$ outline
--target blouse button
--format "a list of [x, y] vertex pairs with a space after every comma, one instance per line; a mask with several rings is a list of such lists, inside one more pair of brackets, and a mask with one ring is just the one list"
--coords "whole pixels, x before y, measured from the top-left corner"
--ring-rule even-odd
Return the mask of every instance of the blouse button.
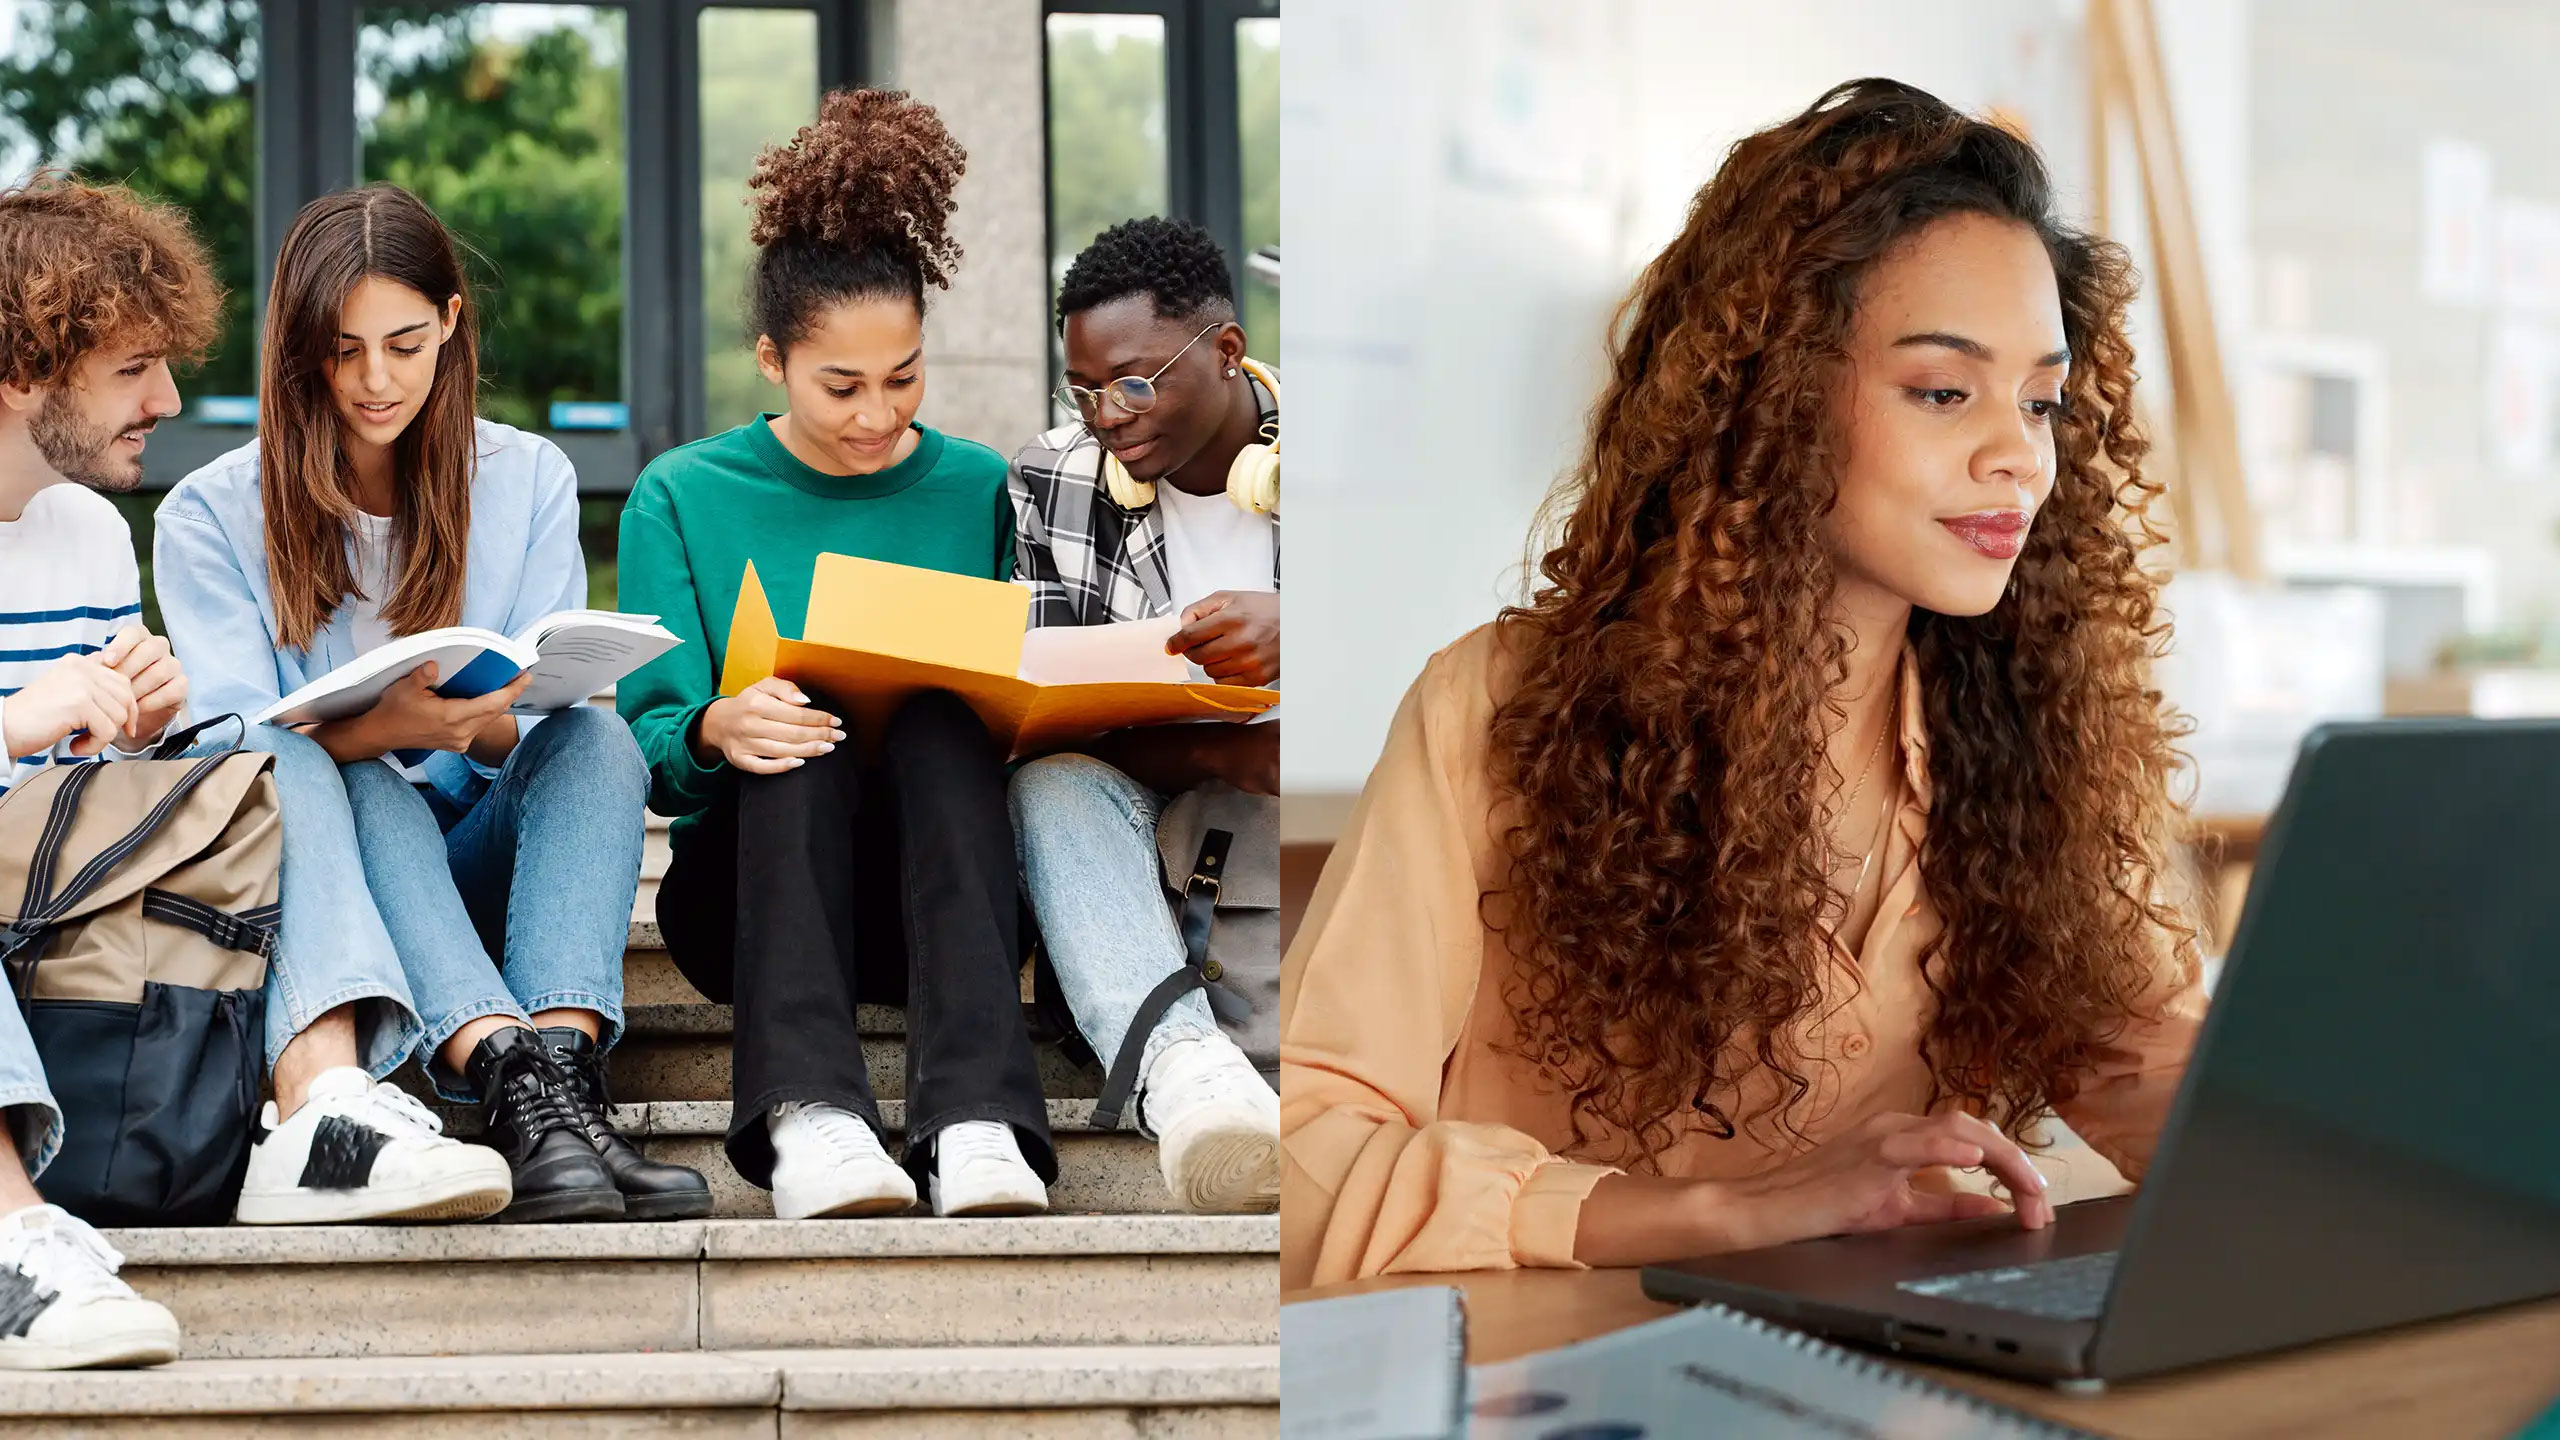
[[1870, 1050], [1871, 1042], [1865, 1034], [1851, 1034], [1842, 1041], [1842, 1051], [1845, 1056], [1852, 1059], [1860, 1058]]

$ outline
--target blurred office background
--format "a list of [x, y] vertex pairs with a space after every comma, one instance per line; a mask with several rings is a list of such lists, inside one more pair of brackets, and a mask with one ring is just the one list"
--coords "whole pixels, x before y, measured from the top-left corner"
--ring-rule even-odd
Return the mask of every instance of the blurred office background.
[[1068, 260], [1105, 226], [1136, 215], [1173, 214], [1199, 220], [1223, 239], [1243, 281], [1255, 352], [1278, 363], [1276, 263], [1247, 261], [1278, 246], [1278, 0], [628, 0], [621, 4], [362, 4], [355, 0], [0, 0], [0, 184], [48, 163], [127, 183], [186, 208], [207, 240], [229, 296], [222, 339], [202, 369], [179, 377], [188, 409], [149, 445], [146, 490], [126, 503], [146, 559], [153, 493], [253, 435], [260, 302], [276, 241], [302, 203], [341, 185], [388, 179], [417, 191], [473, 249], [483, 315], [483, 414], [557, 439], [579, 470], [593, 604], [611, 605], [619, 497], [657, 453], [782, 404], [756, 371], [741, 311], [751, 261], [744, 183], [758, 151], [811, 120], [823, 89], [866, 83], [903, 86], [935, 106], [970, 154], [956, 225], [967, 255], [954, 289], [931, 304], [926, 421], [1007, 452], [1053, 421], [1051, 296]]
[[[1311, 855], [1338, 831], [1405, 686], [1429, 654], [1519, 595], [1533, 511], [1576, 455], [1612, 309], [1737, 137], [1793, 114], [1838, 80], [1889, 74], [2021, 127], [2041, 144], [2076, 212], [2131, 246], [2151, 289], [2139, 325], [2148, 403], [2170, 424], [2164, 319], [2134, 136], [2093, 116], [2091, 68], [2117, 21], [2101, 0], [1959, 0], [1924, 8], [1849, 0], [1611, 0], [1565, 8], [1524, 0], [1295, 0], [1282, 95], [1283, 192], [1297, 274], [1286, 303], [1297, 387], [1291, 470], [1289, 837]], [[2151, 72], [2173, 122], [2189, 234], [2232, 409], [2256, 579], [2200, 559], [2171, 584], [2180, 640], [2163, 682], [2201, 725], [2193, 744], [2199, 831], [2227, 862], [2203, 864], [2207, 896], [2232, 896], [2302, 731], [2321, 716], [2560, 709], [2560, 148], [2560, 97], [2542, 73], [2560, 46], [2560, 10], [2533, 0], [2150, 0]]]

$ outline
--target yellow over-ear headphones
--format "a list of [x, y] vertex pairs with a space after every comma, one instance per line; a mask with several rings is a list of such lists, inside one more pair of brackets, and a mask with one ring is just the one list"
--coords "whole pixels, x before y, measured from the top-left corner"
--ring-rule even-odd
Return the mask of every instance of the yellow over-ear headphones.
[[[1244, 445], [1229, 468], [1225, 492], [1235, 507], [1252, 514], [1273, 514], [1279, 509], [1281, 422], [1276, 410], [1259, 428], [1260, 442]], [[1124, 509], [1141, 510], [1155, 503], [1156, 484], [1136, 480], [1106, 447], [1100, 464], [1107, 495]], [[1270, 390], [1277, 408], [1281, 388], [1275, 376], [1258, 362], [1244, 356], [1240, 365]]]

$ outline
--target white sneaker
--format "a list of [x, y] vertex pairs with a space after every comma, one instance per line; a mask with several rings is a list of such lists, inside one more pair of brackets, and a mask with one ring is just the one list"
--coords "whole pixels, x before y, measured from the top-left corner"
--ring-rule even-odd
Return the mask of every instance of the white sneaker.
[[1141, 1119], [1158, 1137], [1160, 1165], [1169, 1189], [1184, 1208], [1195, 1213], [1269, 1212], [1278, 1209], [1281, 1165], [1278, 1096], [1242, 1051], [1223, 1033], [1168, 1043], [1148, 1066], [1141, 1079]]
[[930, 1184], [934, 1210], [937, 1216], [985, 1216], [1037, 1214], [1049, 1208], [1045, 1187], [1024, 1158], [1010, 1124], [1000, 1121], [967, 1121], [950, 1125], [935, 1136], [935, 1165]]
[[162, 1305], [140, 1297], [116, 1275], [124, 1258], [84, 1222], [51, 1204], [25, 1207], [0, 1218], [0, 1369], [35, 1370], [164, 1364], [178, 1358], [181, 1332], [173, 1315]]
[[510, 1164], [497, 1150], [444, 1137], [439, 1117], [411, 1095], [352, 1066], [327, 1069], [312, 1081], [301, 1108], [280, 1123], [272, 1100], [261, 1111], [262, 1137], [254, 1144], [235, 1216], [243, 1224], [322, 1224], [398, 1220], [474, 1221], [503, 1211], [513, 1197]]
[[769, 1133], [776, 1157], [772, 1177], [773, 1206], [778, 1219], [794, 1219], [892, 1214], [911, 1208], [918, 1197], [912, 1178], [888, 1156], [877, 1134], [863, 1118], [835, 1105], [791, 1101], [776, 1107], [768, 1118]]

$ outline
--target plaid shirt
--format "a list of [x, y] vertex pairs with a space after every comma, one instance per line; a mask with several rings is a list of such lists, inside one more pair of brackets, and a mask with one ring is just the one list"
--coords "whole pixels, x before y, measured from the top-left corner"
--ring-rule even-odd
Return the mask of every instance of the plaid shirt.
[[[1015, 579], [1031, 589], [1030, 627], [1096, 624], [1161, 616], [1172, 611], [1163, 522], [1158, 505], [1131, 512], [1110, 499], [1098, 478], [1104, 450], [1084, 424], [1076, 421], [1045, 432], [1017, 452], [1007, 478], [1016, 522]], [[1252, 380], [1255, 399], [1266, 422], [1277, 414], [1277, 398], [1257, 379]], [[1274, 514], [1272, 589], [1279, 589], [1278, 516]]]

